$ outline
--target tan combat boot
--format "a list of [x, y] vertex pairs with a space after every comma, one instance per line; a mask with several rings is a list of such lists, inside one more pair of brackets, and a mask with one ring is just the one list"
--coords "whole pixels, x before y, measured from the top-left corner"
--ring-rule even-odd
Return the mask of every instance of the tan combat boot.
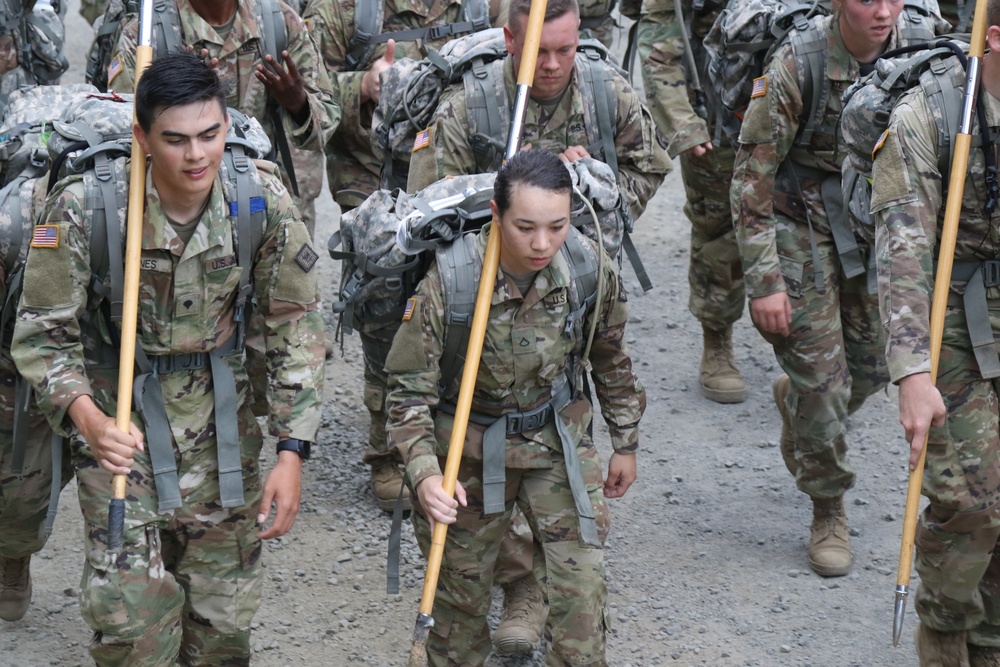
[[720, 403], [742, 403], [746, 397], [746, 389], [743, 377], [735, 365], [732, 344], [732, 326], [720, 331], [712, 329], [703, 324], [703, 336], [704, 346], [700, 369], [700, 381], [703, 395], [711, 400]]
[[808, 558], [811, 568], [822, 576], [831, 577], [848, 575], [852, 561], [852, 554], [849, 542], [849, 536], [842, 496], [833, 499], [813, 498], [813, 521], [811, 527], [810, 543], [808, 549]]
[[402, 488], [402, 500], [403, 510], [408, 510], [412, 507], [409, 490], [404, 483], [402, 471], [393, 463], [372, 468], [371, 479], [373, 493], [380, 509], [390, 512], [394, 509]]
[[24, 617], [31, 600], [32, 588], [29, 568], [31, 557], [11, 558], [0, 556], [0, 619], [8, 621], [17, 621]]
[[1000, 648], [994, 647], [985, 647], [972, 644], [968, 644], [968, 654], [970, 667], [1000, 667]]
[[786, 405], [786, 399], [790, 389], [790, 380], [787, 374], [782, 374], [775, 379], [772, 384], [773, 397], [782, 419], [782, 428], [779, 443], [781, 456], [787, 469], [793, 476], [797, 476], [798, 466], [795, 456], [795, 444], [790, 415]]
[[965, 632], [939, 632], [919, 623], [915, 635], [916, 648], [920, 667], [970, 667], [969, 650], [967, 645]]
[[512, 654], [529, 652], [540, 643], [547, 615], [542, 592], [534, 577], [529, 575], [509, 584], [503, 585], [504, 595], [504, 607], [502, 617], [493, 637], [493, 641], [497, 651], [502, 654]]

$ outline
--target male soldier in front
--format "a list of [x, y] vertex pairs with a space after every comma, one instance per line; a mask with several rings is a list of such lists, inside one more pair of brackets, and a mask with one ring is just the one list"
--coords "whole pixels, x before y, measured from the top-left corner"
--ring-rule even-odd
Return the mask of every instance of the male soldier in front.
[[[224, 87], [210, 67], [192, 54], [170, 54], [154, 61], [142, 76], [136, 96], [136, 138], [150, 157], [147, 169], [136, 345], [149, 360], [129, 434], [115, 426], [117, 372], [120, 332], [101, 307], [103, 295], [91, 288], [90, 235], [93, 227], [82, 176], [63, 179], [50, 195], [28, 257], [13, 346], [16, 365], [37, 392], [40, 406], [57, 432], [80, 434], [71, 449], [85, 525], [85, 557], [81, 611], [95, 634], [89, 650], [97, 665], [248, 665], [250, 626], [261, 596], [261, 539], [277, 538], [291, 528], [299, 507], [302, 465], [319, 426], [323, 372], [323, 328], [314, 269], [317, 257], [304, 224], [271, 163], [256, 160], [247, 165], [248, 184], [232, 195], [220, 174], [228, 126]], [[244, 276], [250, 274], [250, 299], [260, 313], [267, 352], [270, 432], [278, 438], [277, 462], [262, 484], [259, 457], [263, 436], [249, 406], [250, 388], [240, 349], [242, 331], [237, 304]], [[107, 550], [108, 498], [112, 474], [128, 475], [123, 551], [115, 554]], [[260, 225], [260, 245], [241, 260], [255, 234], [237, 235], [236, 229]], [[125, 201], [128, 167], [117, 180], [120, 201]], [[124, 224], [124, 206], [111, 221]], [[263, 529], [275, 503], [274, 524]]]
[[[581, 85], [576, 76], [579, 16], [576, 0], [550, 0], [547, 6], [532, 89], [525, 118], [523, 143], [559, 154], [566, 161], [579, 163], [594, 173], [610, 172], [610, 166], [588, 154]], [[670, 168], [670, 161], [647, 109], [625, 80], [614, 72], [610, 74], [618, 103], [614, 141], [620, 172], [616, 177], [628, 215], [637, 220]], [[493, 637], [494, 643], [500, 650], [523, 651], [538, 641], [543, 620], [541, 594], [531, 573], [532, 554], [539, 546], [532, 543], [524, 518], [516, 517], [511, 530], [501, 547], [494, 578], [504, 589], [507, 606], [502, 622]], [[464, 85], [461, 81], [444, 91], [431, 127], [429, 145], [412, 152], [407, 190], [412, 193], [446, 176], [477, 173], [477, 161], [470, 142]], [[513, 95], [531, 0], [512, 0], [508, 25], [504, 29], [509, 56], [502, 62], [504, 82], [510, 101]]]
[[708, 2], [703, 10], [695, 10], [691, 0], [682, 3], [686, 16], [677, 16], [674, 0], [645, 0], [638, 28], [638, 45], [647, 102], [655, 120], [668, 143], [670, 157], [679, 157], [686, 196], [685, 212], [692, 225], [688, 280], [690, 292], [689, 309], [702, 325], [703, 345], [700, 373], [701, 392], [709, 399], [722, 403], [742, 402], [747, 397], [744, 379], [734, 362], [732, 339], [733, 325], [742, 315], [746, 298], [741, 263], [733, 226], [729, 190], [735, 156], [733, 145], [725, 139], [717, 146], [712, 141], [714, 127], [708, 126], [705, 95], [691, 84], [696, 73], [704, 86], [708, 82], [704, 71], [692, 72], [682, 33], [687, 29], [694, 62], [701, 64], [708, 60], [702, 42], [719, 12], [719, 6]]
[[[927, 455], [922, 490], [929, 500], [917, 527], [915, 566], [920, 578], [915, 604], [920, 621], [917, 631], [917, 649], [921, 667], [994, 667], [1000, 664], [1000, 622], [997, 593], [1000, 588], [1000, 410], [998, 404], [1000, 365], [993, 341], [1000, 331], [1000, 288], [996, 279], [1000, 266], [1000, 231], [996, 203], [984, 213], [991, 191], [986, 187], [984, 149], [972, 147], [964, 187], [936, 386], [930, 379], [930, 305], [950, 176], [941, 173], [938, 134], [938, 124], [918, 86], [899, 100], [874, 156], [872, 210], [877, 215], [876, 244], [881, 320], [887, 327], [887, 357], [890, 379], [898, 384], [900, 421], [910, 444], [910, 466], [914, 466], [927, 439]], [[983, 60], [980, 90], [991, 137], [1000, 129], [1000, 0], [988, 0], [987, 53]], [[964, 82], [964, 71], [956, 66], [954, 80]], [[990, 341], [988, 345], [973, 347], [973, 339]], [[973, 137], [981, 134], [977, 121], [972, 128]]]
[[[176, 3], [180, 19], [180, 42], [207, 58], [229, 89], [226, 104], [258, 119], [275, 148], [279, 148], [279, 136], [274, 119], [280, 117], [289, 148], [296, 150], [290, 166], [278, 149], [278, 163], [282, 166], [287, 186], [291, 184], [289, 167], [293, 169], [299, 194], [295, 201], [312, 235], [315, 223], [315, 201], [322, 189], [322, 149], [339, 123], [340, 111], [314, 41], [294, 8], [280, 2], [286, 25], [287, 49], [280, 64], [264, 51], [262, 28], [255, 17], [257, 0], [169, 0]], [[115, 56], [108, 69], [108, 87], [121, 92], [132, 92], [134, 84], [135, 51], [139, 27], [138, 16], [132, 16], [122, 24]]]

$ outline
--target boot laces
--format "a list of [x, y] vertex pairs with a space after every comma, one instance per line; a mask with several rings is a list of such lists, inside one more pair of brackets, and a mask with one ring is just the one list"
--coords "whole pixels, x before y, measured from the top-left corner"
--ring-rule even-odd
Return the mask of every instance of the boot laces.
[[18, 589], [23, 588], [26, 584], [28, 558], [0, 558], [2, 565], [0, 568], [0, 588], [5, 589]]

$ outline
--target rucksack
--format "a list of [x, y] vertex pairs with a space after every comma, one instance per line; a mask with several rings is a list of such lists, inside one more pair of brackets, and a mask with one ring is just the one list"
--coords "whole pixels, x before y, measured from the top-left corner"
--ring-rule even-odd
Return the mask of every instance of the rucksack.
[[[733, 142], [737, 142], [744, 113], [754, 91], [754, 81], [764, 74], [764, 68], [778, 47], [786, 38], [790, 39], [800, 69], [798, 73], [804, 101], [804, 110], [796, 146], [807, 146], [822, 119], [830, 93], [825, 74], [827, 35], [816, 28], [812, 19], [832, 13], [826, 0], [799, 2], [792, 0], [730, 0], [718, 16], [704, 43], [708, 59], [706, 92], [711, 110], [716, 118], [717, 135], [723, 133]], [[929, 41], [949, 27], [940, 16], [936, 0], [906, 0], [901, 16], [903, 21], [901, 36], [903, 44]]]
[[[22, 287], [24, 264], [34, 225], [42, 213], [46, 196], [63, 177], [76, 176], [82, 179], [91, 231], [91, 279], [87, 312], [80, 318], [84, 335], [93, 343], [101, 340], [97, 330], [102, 326], [113, 333], [113, 322], [121, 319], [125, 212], [127, 197], [127, 157], [130, 153], [133, 116], [131, 96], [102, 94], [90, 85], [36, 87], [13, 94], [4, 126], [0, 131], [0, 172], [3, 184], [0, 194], [0, 218], [12, 221], [4, 255], [6, 291], [0, 313], [0, 332], [3, 354], [8, 355]], [[258, 122], [230, 108], [230, 133], [220, 171], [229, 203], [263, 199], [263, 191], [253, 177], [253, 160], [270, 151], [270, 144]], [[235, 206], [233, 232], [238, 265], [245, 265], [256, 253], [262, 240], [267, 211]], [[30, 387], [17, 375], [14, 451], [25, 446], [22, 430], [32, 408]], [[237, 345], [241, 345], [250, 307], [248, 299], [252, 291], [252, 272], [248, 268], [241, 273], [236, 316], [238, 335]], [[88, 361], [117, 364], [116, 350], [88, 347]], [[137, 344], [136, 360], [142, 370], [145, 355]], [[45, 529], [50, 531], [55, 505], [53, 501]], [[60, 486], [54, 482], [52, 493], [56, 499]]]
[[0, 81], [0, 111], [6, 104], [7, 98], [13, 91], [36, 85], [51, 85], [57, 83], [59, 78], [68, 68], [69, 64], [64, 52], [65, 32], [58, 10], [51, 2], [36, 2], [30, 11], [24, 11], [25, 4], [18, 0], [0, 0], [0, 59], [4, 62], [1, 73], [4, 77]]
[[[432, 262], [436, 261], [444, 283], [448, 325], [442, 358], [440, 390], [443, 396], [448, 393], [462, 369], [481, 270], [474, 248], [475, 235], [491, 218], [489, 203], [492, 198], [495, 172], [445, 178], [412, 195], [398, 190], [378, 190], [360, 206], [342, 216], [340, 230], [331, 237], [328, 246], [330, 257], [342, 261], [342, 277], [338, 300], [332, 308], [339, 317], [338, 327], [340, 334], [349, 334], [354, 330], [383, 332], [377, 338], [390, 340], [401, 323], [407, 303]], [[596, 297], [599, 256], [574, 227], [562, 251], [571, 269], [570, 298], [575, 316], [579, 317]]]
[[367, 68], [378, 44], [384, 43], [391, 39], [397, 42], [407, 42], [425, 39], [433, 41], [453, 36], [479, 32], [490, 28], [490, 9], [488, 0], [462, 0], [462, 14], [465, 21], [422, 28], [416, 28], [383, 32], [385, 9], [384, 0], [359, 0], [355, 6], [354, 29], [345, 60], [347, 71], [359, 71]]

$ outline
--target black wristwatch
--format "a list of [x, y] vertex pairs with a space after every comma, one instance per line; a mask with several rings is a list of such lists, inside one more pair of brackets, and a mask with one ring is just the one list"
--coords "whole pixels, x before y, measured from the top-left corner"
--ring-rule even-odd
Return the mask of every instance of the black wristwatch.
[[292, 451], [298, 454], [303, 461], [309, 460], [311, 451], [311, 442], [298, 439], [284, 439], [277, 442], [276, 451], [279, 453], [283, 451]]

